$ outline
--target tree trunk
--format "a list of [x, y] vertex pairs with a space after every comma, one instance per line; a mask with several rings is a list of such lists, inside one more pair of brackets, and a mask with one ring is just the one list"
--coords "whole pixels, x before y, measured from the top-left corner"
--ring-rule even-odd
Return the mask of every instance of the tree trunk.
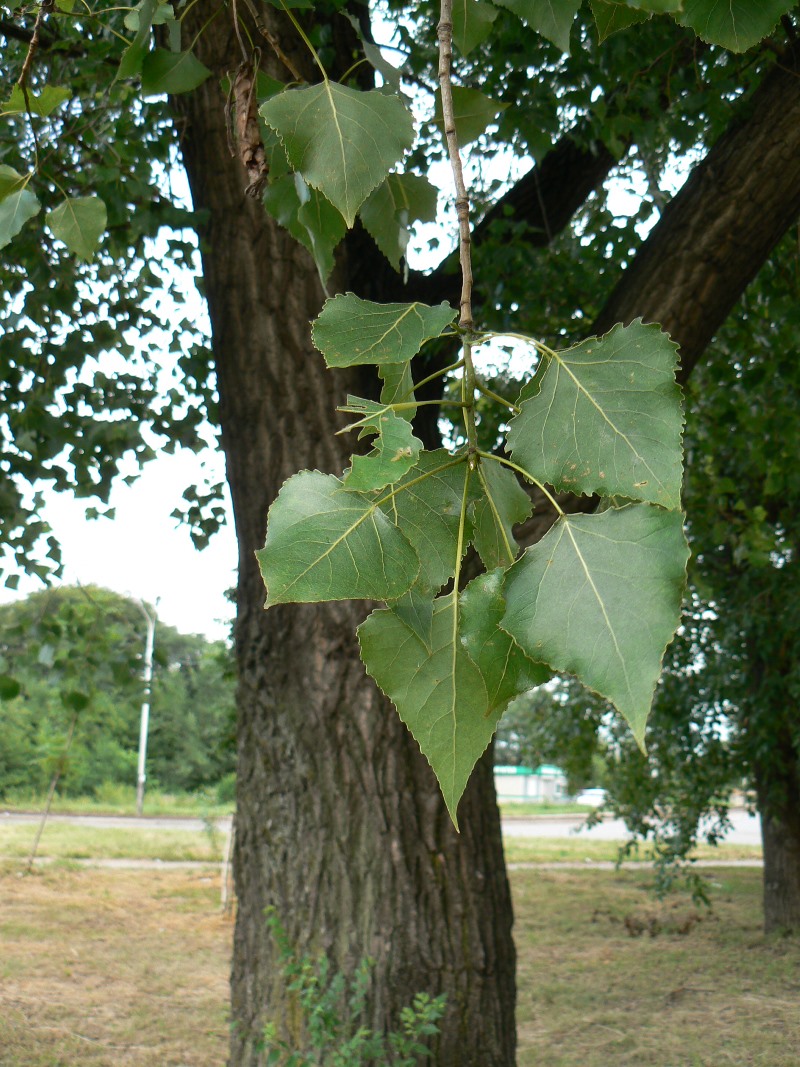
[[764, 859], [763, 891], [765, 933], [780, 932], [800, 933], [800, 793], [795, 780], [793, 793], [787, 795], [787, 802], [780, 805], [768, 803], [759, 798]]
[[[244, 196], [245, 171], [228, 153], [220, 77], [239, 63], [238, 45], [226, 17], [219, 17], [206, 30], [195, 51], [215, 75], [193, 93], [174, 100], [182, 122], [182, 149], [196, 210], [209, 213], [201, 232], [205, 287], [211, 321], [220, 400], [220, 420], [240, 553], [237, 598], [236, 650], [239, 670], [237, 831], [234, 864], [238, 900], [232, 976], [232, 1065], [254, 1067], [264, 1061], [258, 1047], [266, 1020], [285, 1021], [286, 989], [263, 912], [273, 905], [299, 953], [327, 951], [335, 970], [350, 971], [364, 957], [375, 959], [368, 1022], [377, 1028], [398, 1026], [398, 1011], [420, 991], [447, 994], [448, 1008], [432, 1062], [440, 1067], [511, 1067], [515, 1059], [515, 964], [510, 893], [505, 872], [490, 753], [484, 758], [460, 808], [462, 835], [452, 829], [433, 774], [395, 713], [362, 670], [353, 631], [367, 609], [353, 603], [264, 608], [265, 593], [253, 552], [264, 544], [267, 510], [284, 480], [302, 467], [341, 472], [349, 442], [335, 436], [337, 407], [355, 380], [328, 371], [310, 343], [308, 321], [318, 314], [324, 295], [307, 253], [269, 219], [260, 203]], [[203, 0], [186, 15], [184, 31], [191, 37], [209, 15]], [[336, 284], [345, 288], [349, 279], [343, 266]]]

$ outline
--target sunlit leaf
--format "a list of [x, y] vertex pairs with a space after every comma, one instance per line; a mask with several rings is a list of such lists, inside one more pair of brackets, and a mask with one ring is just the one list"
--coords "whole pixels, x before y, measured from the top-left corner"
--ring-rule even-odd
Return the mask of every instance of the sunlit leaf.
[[551, 41], [564, 52], [569, 53], [570, 31], [576, 14], [581, 5], [581, 0], [494, 0], [499, 6], [509, 9], [535, 30]]
[[37, 214], [41, 210], [41, 205], [37, 197], [27, 188], [20, 188], [9, 193], [0, 200], [0, 248], [5, 247], [20, 231], [26, 222]]
[[560, 489], [589, 494], [618, 495], [675, 508], [680, 507], [682, 415], [679, 390], [674, 378], [678, 346], [656, 325], [644, 325], [637, 319], [629, 327], [616, 326], [605, 337], [589, 339], [564, 352], [546, 358], [542, 369], [520, 395], [520, 413], [512, 419], [507, 438], [514, 460], [538, 478]]
[[154, 96], [189, 92], [196, 88], [211, 76], [211, 71], [189, 51], [174, 52], [158, 48], [145, 56], [142, 65], [142, 91], [145, 96]]
[[391, 609], [382, 609], [372, 613], [358, 630], [362, 658], [368, 672], [395, 705], [434, 771], [453, 822], [457, 827], [457, 807], [473, 767], [488, 745], [496, 728], [499, 714], [491, 711], [488, 695], [480, 672], [463, 646], [458, 633], [456, 608], [452, 594], [436, 601], [433, 615], [431, 649], [427, 647]]
[[679, 622], [688, 553], [680, 513], [644, 504], [636, 504], [591, 515], [562, 516], [541, 541], [528, 549], [506, 574], [505, 593], [507, 608], [501, 627], [511, 634], [529, 656], [574, 675], [588, 687], [611, 701], [628, 721], [637, 740], [641, 744], [663, 656]]
[[692, 28], [703, 40], [720, 45], [735, 52], [743, 52], [754, 46], [771, 33], [780, 18], [795, 7], [795, 0], [724, 0], [685, 0], [683, 13], [675, 17], [680, 24]]
[[416, 464], [423, 446], [421, 441], [413, 435], [410, 423], [380, 403], [355, 397], [348, 397], [347, 406], [343, 409], [349, 413], [363, 413], [363, 417], [348, 428], [360, 430], [360, 439], [367, 435], [377, 435], [373, 444], [373, 452], [366, 456], [353, 455], [351, 469], [345, 473], [343, 481], [348, 490], [368, 491], [382, 488], [398, 481]]
[[492, 710], [502, 712], [510, 700], [549, 680], [552, 672], [545, 664], [533, 661], [527, 656], [508, 633], [499, 628], [506, 609], [503, 588], [504, 571], [498, 569], [472, 580], [461, 595], [460, 628], [462, 642], [482, 674]]
[[31, 113], [40, 117], [48, 117], [62, 104], [71, 98], [73, 94], [72, 90], [64, 87], [45, 85], [36, 94], [32, 89], [28, 90], [27, 104], [21, 86], [15, 85], [8, 99], [0, 105], [0, 114], [6, 115]]
[[[169, 22], [174, 19], [174, 10], [171, 4], [159, 2], [151, 19], [151, 25], [161, 25]], [[138, 30], [140, 25], [140, 11], [143, 5], [141, 4], [127, 12], [123, 21], [125, 27], [135, 34]]]
[[29, 179], [27, 176], [21, 174], [13, 168], [4, 164], [0, 164], [0, 200], [25, 187]]
[[46, 222], [56, 238], [64, 242], [70, 250], [80, 258], [89, 261], [94, 256], [107, 223], [106, 206], [99, 196], [76, 198], [67, 197], [58, 207], [47, 213]]
[[338, 478], [315, 471], [303, 471], [286, 481], [269, 511], [266, 544], [257, 556], [267, 590], [267, 607], [278, 603], [327, 601], [345, 599], [394, 599], [403, 595], [413, 584], [419, 571], [419, 560], [407, 540], [371, 497], [346, 490]]
[[453, 26], [453, 42], [461, 54], [465, 56], [489, 37], [498, 12], [494, 6], [484, 0], [454, 0], [452, 12]]
[[445, 303], [434, 307], [417, 302], [406, 304], [381, 304], [363, 300], [351, 293], [337, 295], [326, 302], [320, 315], [312, 325], [312, 340], [330, 367], [345, 367], [362, 364], [404, 363], [417, 354], [425, 341], [440, 335], [456, 316], [455, 310]]
[[412, 115], [397, 96], [377, 91], [362, 92], [328, 80], [317, 85], [283, 92], [266, 101], [260, 108], [261, 117], [279, 134], [291, 164], [311, 186], [320, 190], [341, 213], [349, 226], [353, 225], [356, 213], [366, 199], [411, 146], [414, 135]]

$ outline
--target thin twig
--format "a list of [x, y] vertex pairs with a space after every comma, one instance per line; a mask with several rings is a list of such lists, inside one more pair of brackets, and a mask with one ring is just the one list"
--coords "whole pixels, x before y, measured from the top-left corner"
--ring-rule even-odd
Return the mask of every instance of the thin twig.
[[17, 83], [22, 90], [27, 103], [27, 81], [33, 61], [39, 46], [41, 30], [46, 18], [52, 11], [55, 5], [55, 0], [42, 0], [35, 22], [27, 53]]
[[25, 873], [30, 874], [38, 849], [40, 839], [49, 815], [56, 787], [65, 765], [71, 746], [78, 717], [77, 712], [73, 715], [64, 749], [60, 757], [51, 781], [46, 803], [28, 859]]
[[439, 42], [439, 69], [438, 74], [440, 86], [445, 137], [456, 189], [455, 203], [459, 226], [459, 252], [462, 275], [462, 285], [459, 326], [469, 331], [473, 330], [471, 243], [469, 216], [469, 202], [457, 139], [451, 77], [452, 61], [452, 0], [441, 0], [440, 17], [437, 34]]
[[27, 83], [34, 59], [39, 47], [42, 27], [47, 17], [53, 10], [55, 6], [55, 0], [42, 0], [35, 22], [27, 52], [21, 71], [16, 84], [22, 91], [26, 112], [32, 135], [36, 170], [39, 170], [39, 144], [29, 96]]

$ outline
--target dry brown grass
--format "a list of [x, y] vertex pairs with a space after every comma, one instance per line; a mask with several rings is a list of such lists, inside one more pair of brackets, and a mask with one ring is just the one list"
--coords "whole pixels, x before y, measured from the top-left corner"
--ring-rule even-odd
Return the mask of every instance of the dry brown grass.
[[[698, 912], [684, 896], [659, 905], [649, 892], [650, 874], [645, 871], [524, 871], [512, 874], [519, 959], [519, 1067], [799, 1067], [800, 1054], [800, 941], [764, 938], [760, 928], [760, 870], [714, 871], [714, 913]], [[227, 983], [232, 924], [219, 913], [219, 870], [126, 871], [48, 867], [24, 879], [8, 865], [0, 873], [0, 1067], [222, 1067], [227, 1051]]]
[[5, 1067], [218, 1067], [225, 1061], [228, 1036], [227, 1014], [228, 972], [232, 924], [219, 913], [219, 871], [143, 871], [73, 870], [49, 867], [24, 878], [7, 867], [0, 877], [0, 1064]]

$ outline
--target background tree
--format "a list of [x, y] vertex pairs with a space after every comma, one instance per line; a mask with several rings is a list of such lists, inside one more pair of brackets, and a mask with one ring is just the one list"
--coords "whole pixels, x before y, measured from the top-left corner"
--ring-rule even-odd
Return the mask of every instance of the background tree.
[[[211, 323], [221, 426], [240, 547], [237, 620], [239, 782], [236, 870], [239, 901], [233, 968], [233, 1063], [256, 1063], [265, 1003], [282, 1004], [272, 950], [263, 922], [264, 905], [275, 904], [300, 952], [314, 943], [345, 970], [366, 954], [377, 959], [369, 1022], [380, 1028], [420, 989], [449, 994], [436, 1064], [507, 1065], [514, 1061], [514, 962], [510, 908], [489, 759], [480, 765], [460, 810], [463, 833], [456, 838], [428, 767], [361, 670], [351, 634], [360, 611], [349, 604], [262, 611], [263, 593], [253, 554], [263, 544], [266, 510], [284, 479], [300, 467], [340, 471], [347, 460], [333, 408], [348, 391], [368, 396], [371, 385], [356, 371], [329, 376], [309, 346], [307, 324], [324, 298], [314, 260], [243, 191], [249, 182], [240, 161], [229, 156], [224, 84], [263, 35], [257, 23], [201, 0], [182, 14], [180, 34], [213, 76], [194, 86], [155, 79], [164, 57], [146, 60], [146, 92], [192, 90], [173, 99], [179, 137], [172, 141], [162, 103], [130, 106], [133, 90], [124, 77], [110, 88], [102, 62], [117, 46], [102, 24], [86, 16], [52, 22], [67, 48], [41, 46], [30, 82], [47, 81], [76, 39], [94, 62], [79, 67], [90, 95], [103, 86], [104, 139], [64, 167], [62, 187], [90, 189], [120, 131], [127, 133], [108, 195], [120, 207], [109, 279], [137, 244], [134, 205], [149, 180], [177, 143], [190, 179]], [[557, 336], [576, 336], [638, 315], [662, 321], [680, 344], [687, 373], [800, 208], [798, 84], [791, 21], [745, 59], [700, 43], [670, 20], [652, 19], [599, 49], [587, 12], [575, 26], [573, 58], [529, 35], [506, 9], [482, 9], [494, 17], [492, 44], [480, 43], [456, 66], [459, 79], [505, 102], [499, 137], [479, 143], [488, 155], [499, 140], [537, 157], [537, 166], [509, 191], [475, 188], [487, 211], [475, 239], [485, 249], [482, 316], [502, 321], [515, 303], [533, 315], [531, 293], [543, 294], [565, 317]], [[23, 271], [45, 258], [39, 294], [60, 266], [63, 250], [49, 239], [18, 243], [5, 310], [31, 332], [6, 348], [8, 467], [33, 480], [68, 444], [41, 420], [26, 438], [23, 388], [32, 365], [47, 413], [57, 400], [47, 366], [56, 364], [52, 330], [34, 330], [36, 300]], [[394, 274], [362, 227], [340, 244], [330, 285], [378, 300], [423, 295], [431, 304], [454, 289], [448, 266], [428, 276]], [[641, 221], [664, 199], [658, 177], [673, 151], [706, 156], [646, 240], [619, 220], [599, 186], [618, 160], [621, 174], [643, 170], [651, 188]], [[330, 72], [343, 76], [363, 50], [336, 3], [318, 3], [302, 19]], [[424, 3], [404, 12], [400, 43], [413, 44], [408, 75], [431, 90], [435, 12]], [[257, 8], [260, 22], [298, 73], [316, 77], [282, 12]], [[272, 208], [320, 254], [339, 240], [295, 204], [284, 212], [272, 191]], [[208, 394], [208, 353], [181, 356], [191, 398]], [[9, 33], [5, 61], [16, 77], [30, 38], [30, 23]], [[553, 241], [586, 201], [576, 232], [542, 268], [533, 251]], [[78, 283], [65, 299], [66, 319], [97, 316]], [[261, 67], [282, 82], [295, 76], [265, 43]], [[126, 72], [145, 59], [147, 32], [130, 44]], [[57, 113], [46, 134], [57, 144], [69, 128], [67, 114]], [[428, 407], [418, 433], [434, 444], [439, 425]], [[542, 507], [523, 534], [540, 536], [552, 516]], [[28, 126], [18, 119], [14, 144], [33, 152]], [[412, 167], [440, 152], [431, 139], [411, 159]], [[46, 166], [41, 168], [42, 197], [59, 198]], [[79, 467], [99, 462], [85, 446], [73, 450]], [[126, 448], [139, 447], [136, 435], [116, 445], [109, 471]], [[9, 540], [21, 514], [19, 497], [10, 503]], [[70, 430], [70, 441], [86, 442], [91, 423]], [[363, 63], [353, 76], [366, 85], [372, 76]], [[76, 102], [78, 130], [90, 121]], [[366, 8], [352, 8], [366, 28]], [[791, 6], [775, 5], [775, 20]]]
[[[6, 679], [0, 736], [0, 797], [17, 792], [43, 794], [63, 753], [73, 718], [77, 712], [74, 734], [59, 787], [65, 795], [96, 795], [106, 785], [135, 785], [140, 715], [143, 696], [142, 663], [144, 640], [142, 617], [135, 603], [107, 590], [91, 587], [56, 587], [0, 608], [0, 672]], [[184, 635], [162, 623], [157, 632], [147, 770], [149, 784], [167, 791], [186, 791], [215, 786], [233, 770], [234, 687], [228, 650], [222, 642], [210, 643], [198, 635]]]

